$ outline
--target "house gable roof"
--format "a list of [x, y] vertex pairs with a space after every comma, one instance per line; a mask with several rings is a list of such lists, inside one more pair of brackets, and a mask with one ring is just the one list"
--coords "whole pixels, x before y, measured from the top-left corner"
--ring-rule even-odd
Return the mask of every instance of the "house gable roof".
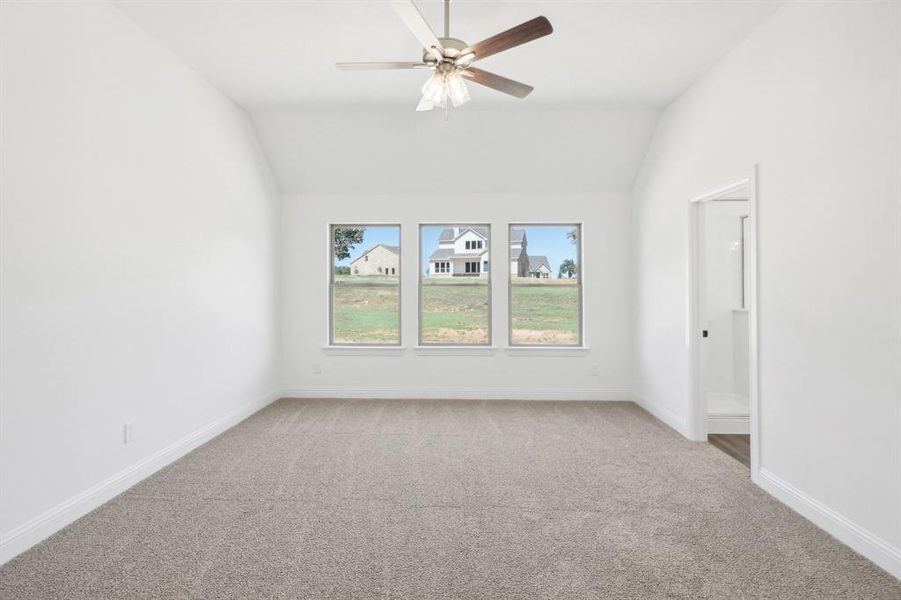
[[444, 228], [439, 236], [439, 242], [449, 242], [457, 239], [468, 231], [473, 231], [474, 233], [487, 240], [489, 231], [487, 226], [463, 226], [459, 228], [458, 236], [454, 236], [454, 228]]
[[367, 255], [372, 252], [378, 247], [382, 247], [395, 254], [399, 254], [399, 246], [392, 246], [384, 244], [377, 244], [363, 253], [358, 258], [354, 259], [351, 263], [352, 264], [362, 259]]
[[551, 270], [547, 257], [542, 255], [529, 255], [529, 267], [530, 271], [537, 271], [542, 265], [546, 267], [550, 272]]

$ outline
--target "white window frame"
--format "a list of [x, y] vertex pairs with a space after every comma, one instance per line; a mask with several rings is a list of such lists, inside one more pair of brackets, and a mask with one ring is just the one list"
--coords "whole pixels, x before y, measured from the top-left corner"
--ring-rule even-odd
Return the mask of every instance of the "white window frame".
[[[356, 224], [336, 223], [330, 223], [327, 227], [328, 259], [328, 317], [327, 321], [328, 337], [328, 347], [343, 348], [365, 347], [374, 348], [398, 348], [402, 346], [403, 335], [402, 324], [402, 226], [398, 223], [360, 223]], [[335, 278], [334, 231], [338, 228], [377, 228], [393, 227], [397, 229], [398, 235], [398, 263], [397, 272], [398, 280], [396, 285], [398, 298], [397, 306], [398, 328], [397, 342], [387, 343], [357, 342], [335, 342], [334, 335], [334, 298]], [[363, 261], [368, 263], [368, 253]], [[351, 287], [355, 284], [347, 284]]]
[[[486, 227], [488, 234], [488, 241], [492, 240], [492, 228], [491, 223], [479, 222], [470, 223], [464, 222], [440, 222], [438, 223], [420, 223], [418, 227], [419, 247], [417, 259], [418, 282], [417, 287], [418, 321], [417, 325], [418, 333], [417, 343], [419, 348], [426, 349], [434, 349], [443, 347], [462, 350], [467, 349], [491, 349], [493, 340], [493, 329], [492, 325], [493, 317], [493, 279], [490, 273], [486, 272], [488, 279], [486, 283], [474, 283], [470, 285], [484, 285], [487, 289], [488, 302], [487, 321], [487, 342], [475, 344], [467, 343], [427, 342], [423, 341], [422, 296], [423, 279], [424, 275], [422, 267], [425, 257], [423, 243], [423, 229], [439, 227], [444, 228], [460, 227], [462, 229], [476, 227]], [[447, 260], [448, 268], [447, 273], [451, 273], [451, 261]], [[481, 257], [477, 262], [481, 263]], [[467, 273], [461, 273], [465, 277]]]
[[[584, 271], [582, 262], [584, 239], [584, 224], [580, 222], [545, 222], [515, 223], [509, 223], [507, 229], [507, 246], [505, 250], [507, 259], [506, 268], [508, 284], [507, 302], [508, 324], [507, 330], [508, 336], [508, 347], [512, 349], [532, 348], [543, 349], [571, 349], [585, 348], [584, 320]], [[578, 282], [577, 286], [578, 290], [578, 340], [576, 344], [535, 344], [513, 343], [513, 287], [530, 285], [531, 284], [515, 283], [516, 278], [509, 272], [510, 268], [509, 259], [512, 240], [512, 229], [517, 228], [528, 228], [530, 227], [568, 227], [575, 228], [578, 232], [576, 247], [576, 261]]]

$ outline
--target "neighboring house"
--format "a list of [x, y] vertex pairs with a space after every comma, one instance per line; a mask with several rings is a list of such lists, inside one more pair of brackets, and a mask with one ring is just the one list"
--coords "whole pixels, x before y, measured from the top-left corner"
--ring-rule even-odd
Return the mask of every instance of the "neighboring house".
[[488, 228], [483, 226], [470, 226], [447, 228], [442, 231], [438, 240], [438, 248], [429, 256], [429, 276], [478, 276], [489, 271]]
[[510, 251], [510, 274], [517, 277], [526, 277], [529, 273], [529, 258], [527, 252], [527, 239], [524, 229], [511, 228]]
[[397, 275], [399, 272], [399, 248], [396, 246], [388, 246], [383, 244], [379, 244], [368, 250], [350, 264], [351, 274], [363, 276], [372, 275]]
[[[489, 271], [488, 229], [482, 226], [445, 228], [438, 238], [438, 248], [429, 256], [429, 276], [476, 276]], [[518, 277], [553, 278], [554, 274], [546, 256], [529, 256], [527, 252], [527, 242], [525, 229], [513, 228], [511, 234], [509, 257], [511, 276]]]
[[553, 278], [553, 272], [546, 256], [536, 255], [538, 256], [529, 256], [529, 276], [535, 278], [541, 278], [546, 279]]

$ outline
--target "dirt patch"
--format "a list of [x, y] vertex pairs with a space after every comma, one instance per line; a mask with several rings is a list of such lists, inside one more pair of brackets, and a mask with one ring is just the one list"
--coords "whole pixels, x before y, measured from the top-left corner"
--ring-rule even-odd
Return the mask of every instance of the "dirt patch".
[[569, 331], [524, 329], [514, 328], [512, 338], [514, 343], [521, 344], [540, 344], [573, 345], [578, 344], [578, 336], [576, 332]]
[[460, 330], [448, 328], [439, 328], [435, 329], [424, 329], [423, 336], [425, 342], [466, 343], [488, 343], [488, 331], [485, 329], [476, 329]]
[[397, 329], [371, 329], [371, 330], [348, 332], [335, 332], [334, 343], [341, 344], [372, 344], [376, 345], [383, 344], [389, 345], [398, 343], [399, 339]]

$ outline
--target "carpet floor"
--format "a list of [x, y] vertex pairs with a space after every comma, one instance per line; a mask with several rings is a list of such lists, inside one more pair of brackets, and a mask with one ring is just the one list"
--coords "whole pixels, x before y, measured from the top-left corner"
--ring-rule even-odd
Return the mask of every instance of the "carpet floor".
[[688, 442], [630, 403], [547, 402], [282, 400], [263, 410], [89, 514], [0, 568], [0, 597], [5, 599], [276, 598], [592, 598], [625, 599], [686, 598], [793, 598], [900, 599], [901, 584], [751, 484], [746, 467], [708, 444]]

